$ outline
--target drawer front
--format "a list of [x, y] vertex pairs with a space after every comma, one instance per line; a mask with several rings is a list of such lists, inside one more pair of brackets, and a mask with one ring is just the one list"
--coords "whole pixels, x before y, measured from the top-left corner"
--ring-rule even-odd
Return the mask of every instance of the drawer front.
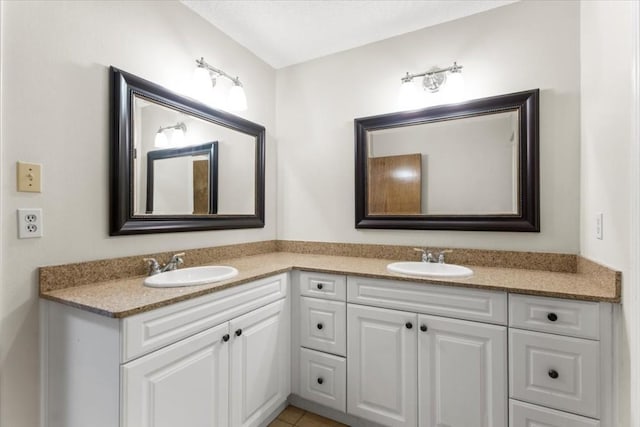
[[512, 327], [579, 337], [599, 340], [599, 304], [595, 302], [576, 301], [561, 299], [510, 294], [509, 299], [509, 322]]
[[237, 286], [133, 316], [124, 319], [122, 323], [122, 362], [126, 362], [140, 356], [168, 345], [269, 303], [285, 297], [287, 292], [287, 274], [283, 274]]
[[340, 301], [346, 301], [346, 276], [311, 272], [301, 271], [299, 275], [300, 287], [300, 295]]
[[599, 342], [589, 340], [511, 329], [509, 346], [510, 370], [510, 396], [513, 398], [591, 417], [598, 418], [600, 414], [599, 377]]
[[300, 345], [304, 347], [335, 354], [345, 356], [346, 352], [346, 303], [344, 302], [321, 300], [313, 298], [300, 297], [300, 311], [301, 315], [300, 324]]
[[510, 400], [510, 427], [600, 427], [599, 421], [551, 409], [525, 403], [513, 400]]
[[344, 358], [323, 353], [307, 349], [300, 348], [300, 395], [304, 398], [334, 409], [342, 412], [346, 412], [346, 363]]
[[506, 325], [507, 321], [507, 298], [506, 293], [498, 291], [492, 291], [437, 285], [410, 283], [388, 280], [357, 277], [348, 277], [347, 302], [402, 310], [434, 315]]

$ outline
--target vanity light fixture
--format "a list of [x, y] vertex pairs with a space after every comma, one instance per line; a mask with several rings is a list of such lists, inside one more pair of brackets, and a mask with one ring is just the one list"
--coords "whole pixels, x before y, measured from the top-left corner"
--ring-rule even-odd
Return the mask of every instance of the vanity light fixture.
[[230, 80], [233, 85], [229, 91], [228, 100], [229, 109], [235, 111], [243, 111], [247, 109], [247, 102], [245, 92], [238, 76], [234, 77], [220, 69], [214, 67], [207, 63], [204, 58], [196, 59], [197, 68], [194, 72], [194, 82], [197, 91], [201, 92], [198, 97], [207, 100], [213, 98], [213, 89], [216, 85], [218, 77], [224, 77]]
[[[162, 127], [160, 127], [156, 134], [154, 141], [155, 147], [161, 148], [165, 148], [171, 146], [185, 146], [185, 134], [187, 130], [186, 123], [180, 122], [178, 124]], [[171, 145], [165, 131], [172, 130], [171, 139]]]
[[401, 79], [401, 84], [399, 98], [400, 105], [404, 107], [417, 107], [420, 101], [420, 89], [413, 80], [422, 76], [422, 89], [431, 93], [438, 93], [449, 78], [448, 85], [455, 98], [459, 98], [463, 90], [462, 71], [463, 66], [459, 65], [455, 61], [453, 65], [446, 68], [439, 68], [435, 67], [421, 73], [410, 74], [408, 71]]

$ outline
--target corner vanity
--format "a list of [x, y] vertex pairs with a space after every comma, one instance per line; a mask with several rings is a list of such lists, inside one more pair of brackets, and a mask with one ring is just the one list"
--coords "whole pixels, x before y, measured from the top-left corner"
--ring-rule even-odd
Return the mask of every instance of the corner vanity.
[[225, 265], [236, 267], [240, 274], [231, 280], [185, 288], [156, 289], [143, 286], [144, 277], [123, 278], [68, 287], [51, 285], [64, 274], [64, 266], [46, 267], [41, 270], [43, 329], [43, 405], [48, 427], [75, 427], [266, 426], [289, 402], [352, 426], [463, 427], [520, 427], [539, 425], [558, 427], [614, 427], [613, 315], [619, 296], [619, 275], [613, 272], [604, 279], [593, 271], [569, 273], [471, 266], [474, 276], [461, 279], [412, 278], [387, 272], [388, 259], [274, 252], [223, 260]]

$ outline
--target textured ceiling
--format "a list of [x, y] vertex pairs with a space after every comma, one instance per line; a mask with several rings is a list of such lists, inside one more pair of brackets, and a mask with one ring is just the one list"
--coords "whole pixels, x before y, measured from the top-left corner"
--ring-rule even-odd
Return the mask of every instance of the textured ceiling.
[[512, 3], [517, 0], [430, 0], [416, 1], [394, 0], [363, 1], [357, 0], [317, 0], [313, 1], [293, 0], [228, 0], [224, 1], [184, 0], [182, 2], [246, 48], [275, 68], [280, 68], [406, 33]]

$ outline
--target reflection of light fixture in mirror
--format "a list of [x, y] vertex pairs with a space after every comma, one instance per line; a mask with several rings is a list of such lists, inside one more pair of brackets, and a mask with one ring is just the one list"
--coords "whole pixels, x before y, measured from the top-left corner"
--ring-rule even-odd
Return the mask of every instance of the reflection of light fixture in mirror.
[[413, 79], [419, 77], [423, 77], [422, 82], [422, 89], [431, 93], [438, 93], [445, 84], [455, 101], [460, 99], [463, 90], [462, 73], [462, 66], [454, 62], [452, 66], [445, 68], [433, 68], [427, 71], [421, 73], [411, 74], [407, 72], [405, 76], [401, 78], [401, 82], [399, 102], [401, 107], [406, 108], [415, 108], [421, 97], [419, 88], [414, 84]]
[[233, 77], [222, 70], [216, 68], [205, 62], [204, 58], [196, 59], [197, 66], [194, 72], [194, 84], [197, 97], [207, 102], [213, 102], [214, 98], [213, 89], [216, 85], [216, 81], [218, 77], [224, 77], [230, 80], [233, 84], [229, 92], [228, 103], [230, 109], [236, 111], [243, 111], [247, 109], [247, 105], [246, 96], [241, 82], [238, 77]]
[[[185, 146], [185, 134], [187, 130], [186, 125], [182, 122], [180, 122], [175, 125], [160, 127], [156, 134], [154, 141], [155, 147], [161, 148], [165, 148], [171, 146]], [[167, 138], [166, 131], [172, 130], [171, 137], [171, 144]]]

